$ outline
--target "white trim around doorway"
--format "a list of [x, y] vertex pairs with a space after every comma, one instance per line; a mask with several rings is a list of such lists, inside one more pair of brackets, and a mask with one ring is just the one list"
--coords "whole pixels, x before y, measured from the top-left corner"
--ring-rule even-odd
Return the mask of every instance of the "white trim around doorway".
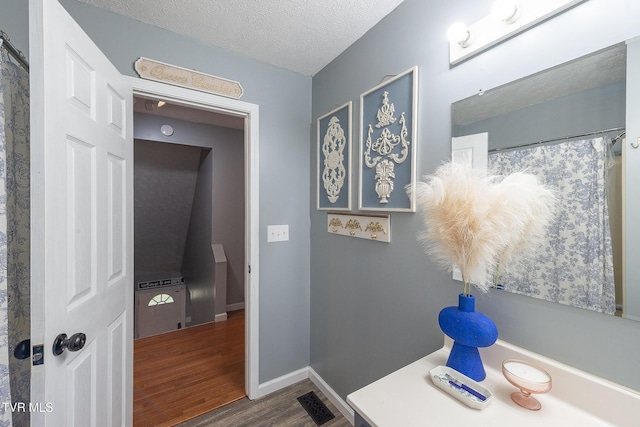
[[132, 88], [133, 94], [152, 99], [164, 100], [172, 103], [245, 118], [244, 141], [245, 147], [245, 202], [246, 206], [245, 235], [245, 313], [246, 318], [245, 335], [245, 390], [250, 400], [260, 397], [259, 382], [259, 285], [259, 167], [259, 110], [258, 105], [166, 84], [127, 76]]

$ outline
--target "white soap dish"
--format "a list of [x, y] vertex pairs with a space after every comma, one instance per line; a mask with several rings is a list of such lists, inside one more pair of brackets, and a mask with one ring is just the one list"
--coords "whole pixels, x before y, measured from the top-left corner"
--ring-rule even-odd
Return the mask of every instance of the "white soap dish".
[[443, 366], [439, 366], [430, 370], [430, 375], [432, 380], [435, 385], [470, 407], [481, 410], [491, 403], [493, 396], [490, 390], [473, 380], [459, 372], [449, 367]]

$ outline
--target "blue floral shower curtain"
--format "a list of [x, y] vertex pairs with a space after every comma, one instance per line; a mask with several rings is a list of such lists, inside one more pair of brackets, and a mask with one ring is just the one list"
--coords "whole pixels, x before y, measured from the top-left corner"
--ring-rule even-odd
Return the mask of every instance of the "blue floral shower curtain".
[[[30, 222], [29, 135], [29, 73], [10, 60], [5, 49], [0, 49], [0, 270], [0, 398], [2, 403], [10, 403], [24, 402], [28, 406], [30, 398], [30, 378], [31, 358], [19, 360], [12, 354], [16, 345], [30, 336], [30, 243], [29, 226]], [[12, 410], [10, 405], [1, 404], [0, 409], [0, 426], [29, 426], [29, 411]]]
[[541, 248], [516, 271], [508, 269], [501, 277], [501, 284], [506, 290], [568, 305], [611, 314], [615, 313], [615, 293], [612, 249], [606, 189], [606, 172], [608, 139], [604, 137], [595, 138], [495, 153], [489, 156], [489, 165], [496, 173], [506, 175], [512, 172], [524, 170], [539, 177], [541, 181], [555, 190], [557, 198], [556, 214], [548, 233], [549, 239], [541, 243]]

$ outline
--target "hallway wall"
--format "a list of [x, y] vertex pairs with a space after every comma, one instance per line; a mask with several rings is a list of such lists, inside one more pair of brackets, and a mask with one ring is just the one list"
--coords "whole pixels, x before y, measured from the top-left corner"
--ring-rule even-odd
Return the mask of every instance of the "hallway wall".
[[200, 148], [195, 147], [134, 139], [134, 258], [135, 282], [161, 279], [180, 276], [187, 238], [200, 162]]

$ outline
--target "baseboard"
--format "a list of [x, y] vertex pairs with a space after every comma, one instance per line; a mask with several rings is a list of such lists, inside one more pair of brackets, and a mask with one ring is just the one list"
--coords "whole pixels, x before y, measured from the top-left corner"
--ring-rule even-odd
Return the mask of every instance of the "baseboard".
[[320, 376], [312, 367], [306, 367], [266, 382], [258, 386], [258, 396], [255, 398], [259, 398], [306, 379], [310, 379], [352, 425], [354, 425], [354, 411]]
[[225, 312], [226, 313], [216, 314], [214, 318], [214, 322], [226, 321], [227, 319], [227, 313]]
[[261, 384], [258, 387], [258, 394], [257, 398], [259, 398], [306, 379], [309, 378], [309, 367], [303, 368], [285, 375], [271, 380]]
[[309, 378], [322, 392], [351, 424], [354, 425], [354, 410], [327, 384], [313, 368], [309, 367]]
[[229, 312], [233, 311], [242, 310], [245, 308], [245, 304], [244, 302], [240, 302], [238, 303], [228, 304], [226, 307], [226, 311]]
[[633, 316], [631, 315], [626, 314], [622, 316], [623, 318], [632, 319], [630, 320], [640, 321], [640, 317], [636, 316]]

